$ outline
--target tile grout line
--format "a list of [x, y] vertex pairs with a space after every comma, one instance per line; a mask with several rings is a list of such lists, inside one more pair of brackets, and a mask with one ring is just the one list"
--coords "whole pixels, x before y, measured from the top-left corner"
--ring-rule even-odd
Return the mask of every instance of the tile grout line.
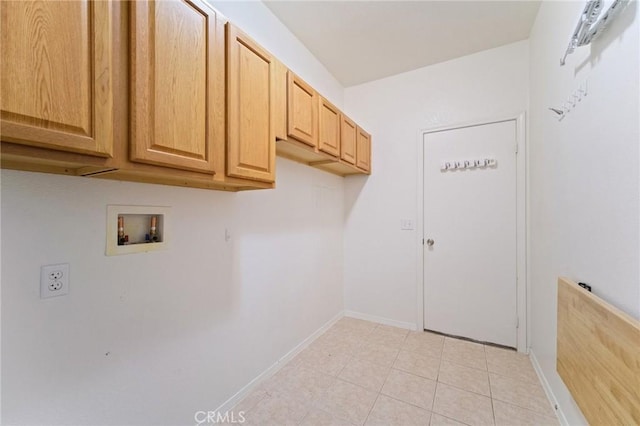
[[[323, 411], [325, 411], [320, 408], [318, 403], [322, 393], [326, 392], [335, 382], [338, 376], [333, 376], [324, 371], [318, 370], [315, 364], [307, 366], [309, 369], [314, 372], [326, 375], [333, 378], [332, 384], [322, 391], [312, 397], [309, 406], [309, 410], [301, 420], [298, 424], [301, 424], [304, 420], [314, 408]], [[318, 337], [318, 341], [330, 331], [335, 325], [328, 329]], [[303, 368], [306, 366], [301, 364], [295, 368]]]
[[458, 386], [454, 385], [444, 382], [438, 381], [438, 383], [440, 383], [446, 386], [447, 386], [466, 392], [471, 393], [475, 395], [484, 397], [490, 399], [493, 397], [483, 394], [477, 392], [462, 388]]
[[[431, 402], [431, 409], [427, 409], [410, 402], [399, 399], [393, 396], [382, 393], [383, 388], [387, 381], [390, 374], [388, 374], [382, 387], [379, 394], [404, 404], [427, 411], [432, 415], [433, 413], [433, 409], [434, 399]], [[398, 368], [393, 368], [396, 362], [402, 349], [402, 345], [396, 356], [390, 369], [389, 373], [394, 370], [416, 377], [427, 380], [432, 381], [437, 385], [437, 381], [432, 379], [417, 375], [407, 371], [402, 370]], [[407, 338], [409, 334], [407, 334], [402, 344], [403, 345]], [[434, 390], [434, 398], [435, 400], [435, 388]]]
[[539, 381], [528, 380], [524, 380], [519, 378], [488, 370], [486, 371], [490, 374], [493, 374], [501, 377], [509, 379], [528, 384], [533, 385], [541, 385]]
[[[483, 370], [453, 362], [444, 359], [444, 357], [441, 357], [436, 381], [443, 384], [463, 391], [468, 392], [491, 399], [491, 388], [489, 380], [489, 374], [488, 370]], [[468, 368], [472, 369], [476, 371], [481, 371], [487, 374], [487, 381], [489, 384], [489, 391], [490, 395], [483, 394], [467, 389], [462, 388], [458, 386], [444, 382], [445, 381], [440, 381], [440, 371], [442, 367], [443, 362], [450, 363], [460, 367]]]
[[435, 382], [437, 382], [437, 379], [420, 375], [397, 367], [393, 367], [390, 369], [395, 370], [404, 373], [412, 375], [417, 377]]
[[444, 344], [443, 340], [443, 345], [439, 362], [438, 367], [438, 372], [436, 376], [436, 387], [434, 391], [434, 394], [432, 404], [432, 416], [435, 408], [435, 402], [438, 390], [438, 386], [440, 382], [440, 373], [443, 361]]
[[499, 399], [493, 398], [492, 401], [496, 401], [505, 404], [518, 408], [519, 408], [533, 414], [543, 417], [551, 419], [558, 419], [554, 416], [552, 416], [546, 415], [538, 411], [512, 403], [513, 402], [504, 401]]
[[[536, 385], [541, 386], [541, 382], [540, 384], [539, 381], [536, 383], [531, 382], [533, 381], [523, 380], [515, 377], [489, 371], [489, 377], [491, 397], [493, 401], [494, 400], [509, 404], [516, 407], [524, 409], [529, 411], [546, 417], [551, 417], [546, 414], [540, 411], [523, 406], [510, 401], [505, 401], [502, 399], [493, 396], [493, 392], [491, 386], [491, 374], [504, 378], [529, 385]], [[550, 407], [552, 405], [545, 393], [545, 401], [549, 403]]]
[[468, 423], [466, 423], [462, 421], [445, 415], [438, 413], [433, 413], [432, 411], [432, 414], [436, 414], [439, 416], [444, 417], [455, 422], [468, 426], [472, 426]]
[[376, 395], [376, 399], [373, 402], [373, 404], [369, 410], [363, 424], [366, 424], [369, 419], [369, 417], [380, 397], [380, 395], [385, 395], [382, 393], [382, 389], [384, 389], [384, 385], [386, 385], [390, 375], [391, 375], [391, 371], [393, 368], [393, 366], [398, 358], [400, 351], [398, 351], [398, 353], [393, 361], [389, 370], [387, 373], [387, 378], [386, 376], [383, 383], [382, 381], [382, 387], [381, 385], [380, 389]]
[[486, 345], [483, 345], [483, 349], [485, 364], [485, 366], [487, 370], [487, 378], [489, 382], [489, 393], [491, 409], [492, 413], [493, 423], [495, 425], [497, 424], [494, 406], [493, 400], [494, 401], [492, 392], [491, 387], [490, 377], [488, 369], [488, 359], [486, 351]]
[[[336, 375], [335, 378], [336, 380], [340, 380], [344, 382], [358, 387], [367, 391], [372, 392], [368, 389], [358, 384], [350, 382], [349, 380], [345, 379], [339, 377], [342, 372], [351, 361], [355, 359], [360, 360], [360, 359], [356, 357], [355, 353], [363, 344], [359, 344], [354, 350], [350, 352], [350, 356], [349, 359]], [[369, 410], [365, 419], [362, 425], [365, 424], [380, 394], [381, 393], [377, 392], [376, 397], [373, 404]], [[373, 332], [379, 326], [374, 327], [365, 335], [363, 339], [366, 340]], [[345, 421], [348, 419], [344, 419]], [[351, 422], [350, 420], [347, 421]]]
[[[493, 421], [495, 425], [495, 415], [493, 409], [493, 403], [491, 398], [486, 395], [482, 394], [466, 389], [461, 388], [455, 385], [449, 384], [444, 382], [440, 380], [440, 373], [444, 362], [450, 363], [457, 366], [465, 368], [469, 368], [478, 371], [484, 372], [487, 376], [487, 382], [489, 378], [488, 371], [488, 367], [484, 370], [450, 361], [445, 359], [444, 352], [446, 341], [445, 337], [445, 344], [443, 344], [442, 353], [438, 370], [436, 393], [434, 395], [434, 404], [433, 408], [435, 409], [435, 396], [437, 395], [438, 385], [442, 384], [459, 390], [464, 392], [468, 392], [485, 398], [488, 398], [491, 406]], [[449, 417], [439, 413], [432, 410], [432, 414], [436, 414], [464, 424], [468, 424], [460, 420]], [[486, 353], [483, 346], [483, 351], [485, 366], [487, 366]], [[490, 389], [490, 383], [489, 386]]]
[[374, 401], [366, 416], [364, 421], [362, 424], [362, 425], [366, 425], [367, 422], [371, 413], [381, 394], [382, 393], [378, 392]]
[[[367, 421], [381, 394], [383, 396], [382, 391], [388, 379], [395, 363], [399, 355], [400, 351], [399, 349], [398, 352], [395, 357], [388, 370], [387, 375], [380, 389], [377, 393], [376, 398], [368, 413], [364, 423], [365, 425]], [[405, 336], [400, 346], [402, 346], [402, 345], [406, 339], [406, 334]]]
[[[488, 377], [490, 398], [494, 423], [496, 422], [495, 411], [493, 407], [494, 406], [493, 402], [498, 401], [526, 410], [532, 413], [551, 418], [551, 417], [539, 411], [535, 410], [516, 404], [512, 402], [504, 401], [493, 396], [493, 392], [491, 384], [491, 374], [495, 374], [495, 375], [526, 384], [539, 385], [539, 380], [535, 382], [514, 377], [490, 371], [488, 357], [486, 349], [487, 345], [482, 344], [486, 369], [480, 369], [473, 366], [465, 365], [453, 361], [445, 360], [448, 362], [461, 367], [470, 368], [478, 371], [482, 371], [486, 373]], [[460, 390], [470, 392], [482, 396], [487, 397], [487, 396], [467, 389], [463, 389], [457, 386], [448, 384], [440, 381], [440, 370], [444, 361], [445, 361], [444, 356], [442, 356], [440, 362], [437, 381]], [[443, 346], [443, 353], [444, 351], [444, 344]]]
[[[486, 395], [440, 381], [442, 367], [445, 362], [464, 368], [486, 372], [489, 384], [489, 395], [494, 425], [496, 421], [496, 415], [494, 403], [499, 402], [521, 409], [533, 415], [538, 415], [545, 418], [554, 419], [546, 413], [494, 397], [491, 379], [492, 374], [515, 382], [533, 386], [541, 384], [515, 377], [489, 371], [489, 362], [486, 345], [481, 345], [484, 358], [485, 369], [478, 368], [449, 361], [444, 358], [446, 337], [443, 341], [438, 358], [438, 369], [435, 381], [435, 387], [430, 410], [406, 401], [382, 393], [392, 371], [395, 370], [414, 377], [432, 381], [435, 380], [395, 367], [400, 353], [404, 351], [432, 359], [436, 358], [431, 354], [427, 355], [422, 352], [406, 349], [405, 345], [411, 333], [407, 332], [398, 344], [388, 345], [394, 347], [397, 351], [390, 367], [384, 366], [388, 371], [380, 389], [375, 394], [375, 398], [365, 418], [365, 423], [369, 420], [372, 412], [381, 395], [404, 404], [431, 412], [431, 419], [434, 414], [466, 424], [466, 423], [447, 416], [434, 411], [435, 405], [435, 400], [439, 384], [446, 385], [459, 390], [487, 398]], [[358, 333], [367, 331], [361, 328], [344, 328], [355, 332], [358, 337], [352, 337], [347, 339], [352, 340], [358, 339], [358, 344], [344, 355], [348, 355], [345, 362], [334, 375], [330, 375], [323, 371], [306, 365], [298, 365], [302, 369], [308, 366], [310, 371], [314, 371], [332, 377], [333, 381], [329, 388], [324, 389], [325, 392], [339, 380], [369, 392], [375, 392], [361, 385], [339, 377], [348, 365], [355, 360], [362, 361], [356, 355], [358, 351], [369, 340], [376, 330], [382, 330], [379, 323], [371, 328], [361, 337]], [[309, 415], [313, 409], [317, 409], [338, 419], [339, 417], [318, 406], [318, 401], [323, 392], [319, 392], [311, 397], [308, 406], [308, 410], [297, 424], [302, 423]], [[269, 397], [269, 391], [263, 389], [267, 394], [260, 399], [249, 411], [255, 410], [256, 406]], [[383, 330], [391, 337], [396, 332]], [[334, 327], [331, 327], [320, 336], [327, 334]], [[384, 342], [378, 342], [377, 346], [384, 346]], [[377, 366], [383, 367], [383, 365], [373, 362]]]
[[[522, 407], [524, 406], [508, 401], [504, 401], [503, 399], [497, 398], [492, 398], [492, 400], [494, 400], [514, 406], [531, 412], [535, 413], [544, 417], [554, 418], [556, 418], [545, 414], [540, 411], [532, 409], [527, 407]], [[552, 410], [552, 407], [549, 408]]]
[[[388, 377], [387, 373], [387, 377], [383, 383], [381, 388], [380, 389], [376, 394], [376, 398], [375, 398], [373, 403], [368, 411], [367, 415], [364, 420], [363, 425], [366, 424], [367, 421], [380, 395], [380, 393]], [[380, 324], [379, 324], [371, 330], [371, 332], [366, 336], [368, 337], [372, 335], [375, 329], [378, 329]]]
[[382, 393], [380, 393], [380, 395], [393, 400], [399, 402], [403, 404], [409, 405], [412, 407], [427, 411], [433, 413], [433, 411], [417, 405], [413, 403], [402, 400], [390, 395]]

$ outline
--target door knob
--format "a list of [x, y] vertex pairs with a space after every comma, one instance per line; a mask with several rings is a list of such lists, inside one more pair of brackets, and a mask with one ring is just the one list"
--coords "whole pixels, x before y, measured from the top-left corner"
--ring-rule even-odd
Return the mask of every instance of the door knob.
[[434, 240], [432, 239], [428, 239], [426, 240], [427, 246], [432, 247], [434, 244]]

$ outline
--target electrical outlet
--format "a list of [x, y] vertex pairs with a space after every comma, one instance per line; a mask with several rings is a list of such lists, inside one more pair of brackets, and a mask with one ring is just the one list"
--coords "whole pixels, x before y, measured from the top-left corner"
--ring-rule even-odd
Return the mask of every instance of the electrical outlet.
[[53, 265], [45, 265], [41, 267], [40, 288], [40, 298], [47, 298], [64, 295], [68, 294], [69, 290], [70, 275], [69, 270], [69, 264], [57, 264]]
[[50, 272], [49, 272], [48, 276], [49, 280], [54, 281], [60, 280], [63, 276], [63, 272], [59, 270], [55, 270]]

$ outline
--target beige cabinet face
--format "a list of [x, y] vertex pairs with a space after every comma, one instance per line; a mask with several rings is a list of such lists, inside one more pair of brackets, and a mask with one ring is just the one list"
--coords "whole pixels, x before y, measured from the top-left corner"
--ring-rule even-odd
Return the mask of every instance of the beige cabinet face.
[[175, 1], [141, 1], [131, 3], [132, 65], [131, 100], [132, 137], [131, 144], [131, 159], [135, 161], [188, 170], [214, 173], [214, 146], [224, 138], [224, 42], [215, 11], [200, 0], [179, 0]]
[[355, 165], [356, 161], [356, 143], [357, 127], [355, 123], [346, 116], [342, 115], [341, 120], [341, 159], [347, 163]]
[[274, 97], [274, 129], [276, 140], [287, 140], [287, 67], [279, 61], [275, 59], [274, 70], [274, 77], [273, 92], [272, 96]]
[[321, 96], [319, 96], [319, 122], [318, 149], [321, 151], [336, 157], [340, 156], [340, 135], [341, 115], [339, 110], [333, 105]]
[[370, 165], [371, 149], [371, 138], [369, 134], [359, 127], [357, 127], [356, 152], [356, 166], [361, 169], [369, 173], [371, 169]]
[[228, 176], [271, 182], [275, 181], [275, 138], [273, 114], [274, 106], [273, 90], [274, 78], [274, 60], [272, 56], [240, 30], [227, 22], [227, 36], [228, 116], [227, 172]]
[[79, 0], [66, 2], [56, 1], [3, 1], [1, 8], [1, 114], [2, 140], [23, 144], [107, 157], [113, 154], [113, 41], [112, 37], [113, 5], [109, 2]]
[[318, 143], [318, 125], [317, 94], [313, 88], [290, 71], [288, 73], [287, 97], [288, 101], [288, 136], [315, 148]]

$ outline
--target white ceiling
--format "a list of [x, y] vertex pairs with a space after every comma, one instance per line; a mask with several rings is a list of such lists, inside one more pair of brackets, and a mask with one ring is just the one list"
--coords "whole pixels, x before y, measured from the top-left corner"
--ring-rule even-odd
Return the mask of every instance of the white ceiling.
[[540, 0], [530, 1], [404, 1], [400, 0], [390, 1], [283, 1], [265, 0], [266, 5], [302, 42], [345, 87], [389, 76], [528, 38], [540, 4]]

